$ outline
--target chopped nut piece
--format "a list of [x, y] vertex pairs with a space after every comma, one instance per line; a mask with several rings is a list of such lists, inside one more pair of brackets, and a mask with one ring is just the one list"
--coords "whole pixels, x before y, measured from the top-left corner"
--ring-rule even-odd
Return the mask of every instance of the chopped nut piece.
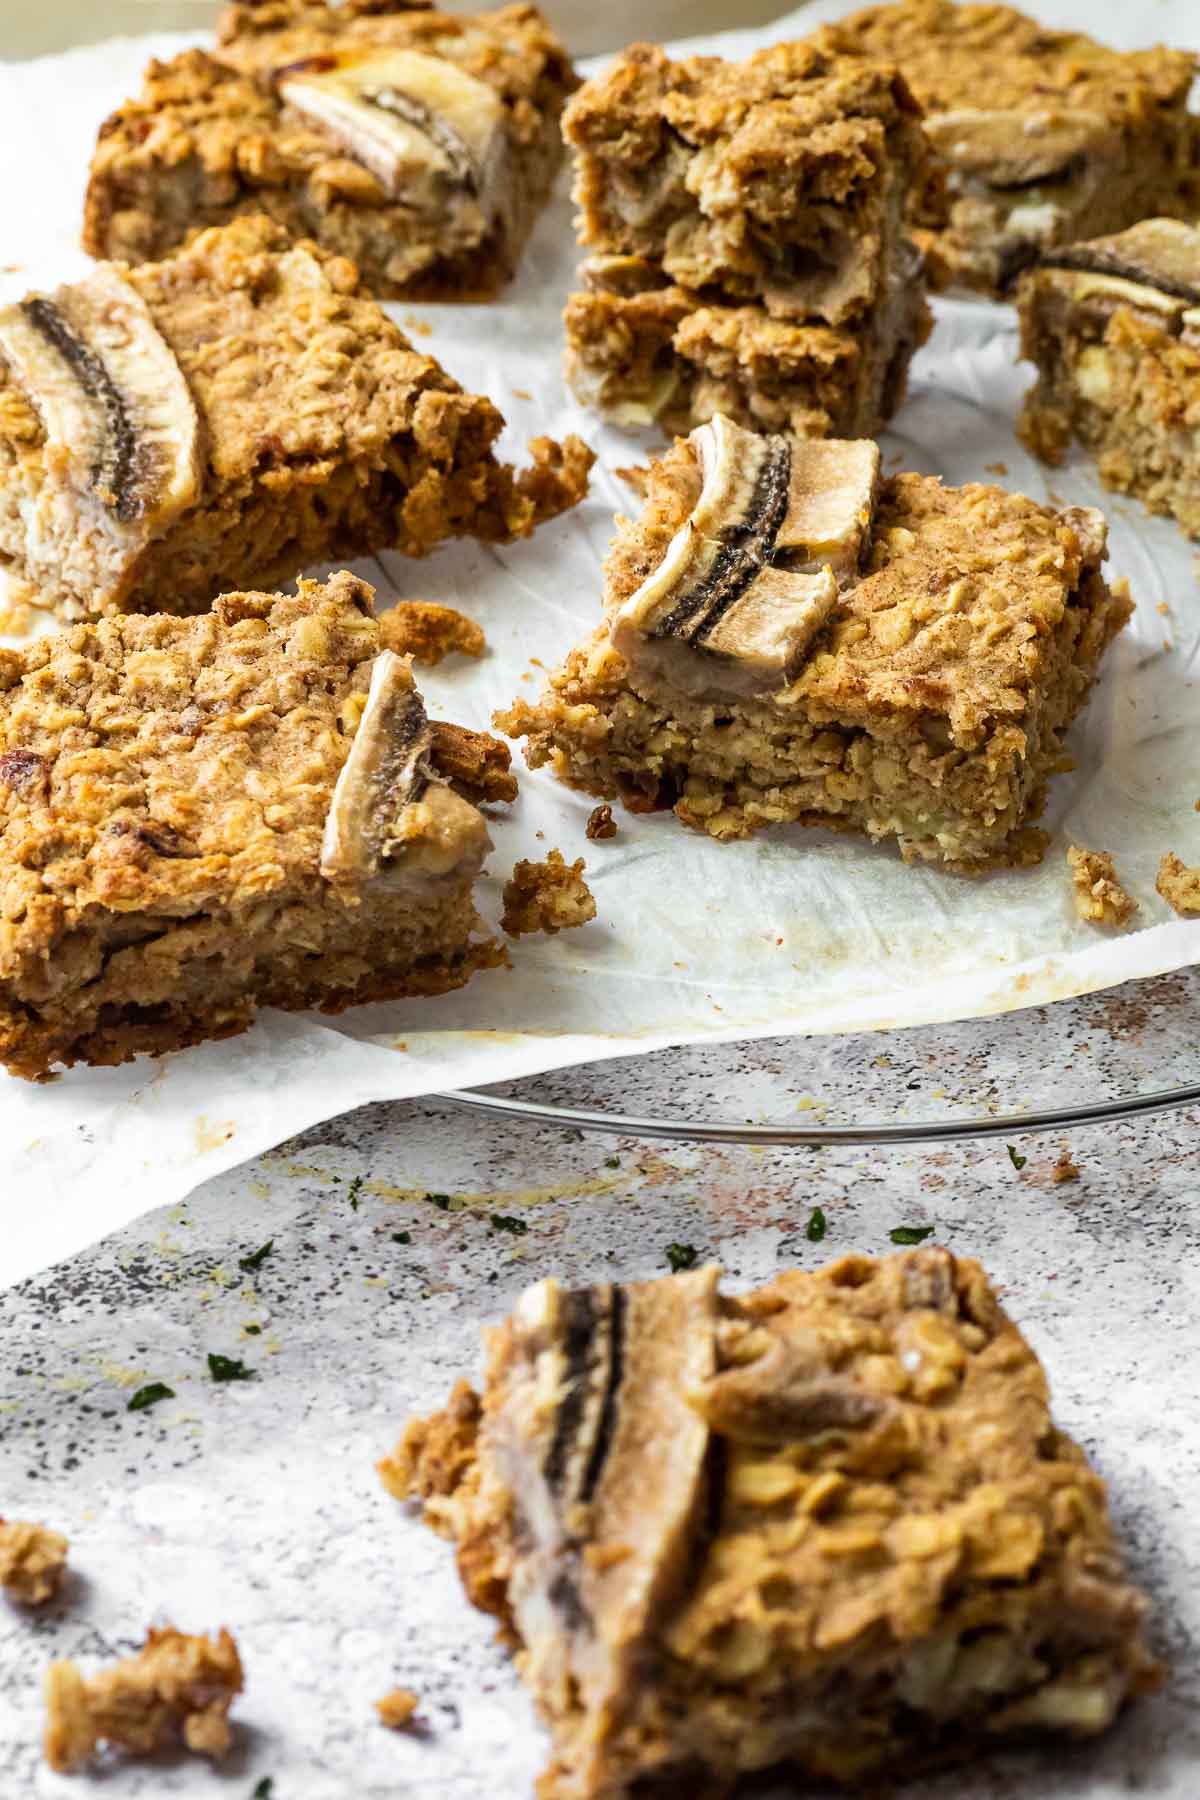
[[1123, 928], [1138, 910], [1138, 903], [1125, 891], [1117, 877], [1113, 857], [1106, 852], [1088, 850], [1071, 845], [1066, 852], [1072, 875], [1076, 911], [1082, 920], [1099, 925]]
[[64, 1535], [32, 1522], [0, 1519], [0, 1587], [12, 1598], [30, 1606], [39, 1606], [55, 1596], [60, 1589], [66, 1568], [68, 1541]]
[[410, 654], [416, 662], [436, 667], [448, 654], [456, 653], [475, 658], [482, 656], [486, 647], [484, 633], [478, 624], [454, 608], [420, 600], [400, 602], [380, 618], [380, 640], [386, 648], [400, 655]]
[[243, 1687], [243, 1670], [234, 1637], [223, 1628], [214, 1640], [167, 1627], [150, 1629], [142, 1651], [87, 1680], [72, 1661], [52, 1662], [47, 1672], [45, 1690], [47, 1717], [44, 1746], [47, 1763], [58, 1773], [70, 1773], [84, 1766], [102, 1745], [118, 1746], [135, 1755], [146, 1755], [180, 1741], [193, 1751], [220, 1759], [233, 1741], [227, 1716], [233, 1700]]
[[516, 799], [518, 791], [516, 779], [511, 773], [511, 752], [501, 740], [489, 734], [444, 722], [435, 722], [432, 726], [431, 760], [437, 770], [461, 796], [478, 804], [508, 803]]
[[588, 839], [593, 841], [610, 839], [616, 835], [617, 827], [613, 818], [611, 805], [604, 803], [595, 807], [590, 814], [586, 825], [585, 834]]
[[419, 1705], [419, 1697], [409, 1689], [396, 1688], [375, 1702], [376, 1709], [383, 1724], [390, 1729], [401, 1730], [408, 1728], [413, 1722], [414, 1715]]
[[1200, 916], [1200, 867], [1188, 867], [1171, 851], [1162, 857], [1156, 882], [1157, 893], [1182, 917]]
[[561, 930], [582, 926], [596, 916], [595, 901], [582, 876], [585, 866], [582, 858], [568, 865], [559, 850], [553, 849], [544, 862], [519, 860], [504, 890], [503, 929], [512, 937], [541, 931], [552, 935]]

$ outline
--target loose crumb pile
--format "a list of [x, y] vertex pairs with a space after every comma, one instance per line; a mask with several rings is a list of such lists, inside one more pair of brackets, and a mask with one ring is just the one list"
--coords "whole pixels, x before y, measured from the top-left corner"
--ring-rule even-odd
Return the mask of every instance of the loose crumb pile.
[[1078, 916], [1085, 922], [1122, 929], [1138, 911], [1138, 903], [1126, 891], [1118, 879], [1112, 857], [1108, 852], [1090, 850], [1071, 845], [1066, 852], [1074, 887], [1074, 902]]
[[218, 1758], [229, 1750], [232, 1737], [227, 1715], [233, 1700], [243, 1687], [243, 1670], [234, 1638], [223, 1628], [215, 1640], [169, 1628], [151, 1628], [141, 1651], [87, 1680], [71, 1660], [51, 1663], [44, 1686], [47, 1714], [44, 1747], [46, 1761], [56, 1772], [69, 1773], [82, 1768], [102, 1745], [117, 1746], [135, 1755], [146, 1755], [182, 1741], [189, 1750]]
[[541, 932], [551, 934], [584, 925], [596, 916], [595, 900], [582, 876], [585, 866], [582, 858], [568, 865], [561, 853], [554, 848], [544, 862], [518, 861], [503, 893], [504, 908], [501, 923], [505, 932], [512, 936]]
[[409, 1689], [396, 1688], [375, 1702], [381, 1722], [390, 1729], [403, 1730], [410, 1726], [419, 1703], [419, 1697]]
[[1157, 892], [1180, 917], [1200, 916], [1200, 867], [1188, 867], [1171, 851], [1162, 857], [1156, 881]]
[[0, 1519], [0, 1587], [12, 1598], [30, 1606], [38, 1606], [53, 1598], [61, 1588], [67, 1562], [68, 1542], [66, 1537], [40, 1524], [26, 1521]]
[[419, 600], [399, 601], [394, 608], [382, 615], [379, 622], [381, 644], [396, 654], [411, 655], [417, 663], [436, 667], [447, 655], [456, 653], [475, 658], [482, 656], [486, 647], [486, 640], [482, 628], [474, 621], [455, 609], [441, 604]]

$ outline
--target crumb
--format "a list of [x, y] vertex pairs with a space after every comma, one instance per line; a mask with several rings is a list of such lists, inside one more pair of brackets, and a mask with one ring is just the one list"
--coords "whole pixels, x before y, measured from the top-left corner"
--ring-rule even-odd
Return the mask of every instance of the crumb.
[[1009, 473], [1008, 466], [1002, 461], [997, 461], [984, 466], [986, 472], [1000, 478], [1006, 477]]
[[1181, 918], [1200, 916], [1200, 867], [1188, 867], [1171, 851], [1162, 857], [1156, 881], [1157, 892]]
[[1156, 609], [1159, 615], [1166, 617], [1170, 616], [1170, 606], [1166, 601], [1162, 601], [1158, 605]]
[[649, 465], [635, 465], [615, 469], [616, 476], [634, 490], [640, 498], [645, 498], [651, 469]]
[[427, 337], [432, 336], [432, 326], [426, 321], [419, 319], [414, 316], [408, 315], [404, 317], [403, 326], [404, 330], [412, 336]]
[[512, 388], [513, 396], [524, 401], [528, 401], [532, 400], [532, 396], [530, 392], [522, 388]]
[[1138, 904], [1123, 888], [1117, 876], [1113, 859], [1107, 852], [1086, 850], [1073, 845], [1068, 847], [1067, 856], [1074, 886], [1074, 902], [1079, 919], [1095, 924], [1120, 928], [1126, 925], [1138, 910]]
[[590, 814], [586, 824], [585, 835], [591, 841], [611, 839], [617, 834], [617, 826], [613, 818], [611, 805], [605, 803], [596, 806]]
[[67, 1561], [68, 1541], [65, 1536], [38, 1523], [0, 1519], [0, 1587], [12, 1598], [30, 1606], [39, 1606], [54, 1597], [61, 1587]]
[[1072, 1158], [1069, 1152], [1064, 1150], [1052, 1166], [1051, 1171], [1051, 1180], [1055, 1185], [1059, 1185], [1079, 1180], [1081, 1171], [1079, 1166]]
[[381, 1721], [388, 1729], [403, 1730], [410, 1726], [419, 1703], [418, 1695], [404, 1688], [396, 1688], [374, 1703]]
[[13, 263], [0, 266], [0, 273], [9, 274], [22, 273], [25, 265]]
[[475, 658], [482, 656], [486, 646], [484, 633], [478, 624], [454, 608], [421, 600], [399, 602], [379, 619], [380, 641], [384, 647], [398, 654], [410, 654], [417, 663], [436, 666], [449, 654], [456, 653]]
[[513, 802], [517, 798], [518, 788], [516, 779], [511, 773], [511, 753], [505, 743], [490, 734], [438, 720], [433, 726], [432, 758], [438, 771], [460, 795], [477, 805]]
[[46, 1760], [54, 1771], [67, 1774], [84, 1766], [102, 1744], [117, 1745], [136, 1755], [146, 1755], [181, 1739], [189, 1750], [218, 1758], [224, 1755], [232, 1742], [227, 1716], [232, 1700], [243, 1688], [243, 1670], [234, 1638], [223, 1628], [215, 1640], [167, 1628], [151, 1628], [141, 1651], [87, 1680], [72, 1661], [51, 1662], [45, 1681], [47, 1721], [44, 1743]]
[[546, 862], [519, 861], [504, 889], [503, 929], [511, 936], [540, 932], [553, 933], [585, 924], [596, 916], [595, 901], [582, 876], [585, 866], [582, 858], [568, 865], [559, 850], [550, 850]]

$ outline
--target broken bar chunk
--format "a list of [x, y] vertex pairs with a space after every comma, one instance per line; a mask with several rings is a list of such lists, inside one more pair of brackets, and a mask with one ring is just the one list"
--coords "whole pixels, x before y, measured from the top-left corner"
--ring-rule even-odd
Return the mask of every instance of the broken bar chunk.
[[338, 1010], [358, 1002], [446, 992], [504, 956], [479, 927], [471, 888], [490, 843], [482, 816], [448, 784], [439, 759], [441, 734], [428, 723], [406, 663], [380, 650], [370, 587], [345, 572], [289, 595], [229, 594], [200, 619], [128, 618], [81, 626], [0, 657], [0, 1057], [13, 1073], [36, 1079], [71, 1063], [113, 1064], [245, 1030], [260, 1006]]
[[92, 254], [136, 263], [161, 257], [197, 228], [264, 211], [295, 236], [313, 237], [328, 251], [353, 258], [378, 295], [453, 299], [491, 297], [511, 276], [562, 160], [559, 114], [576, 81], [567, 53], [534, 6], [519, 4], [468, 17], [388, 0], [275, 0], [268, 8], [248, 0], [225, 10], [214, 54], [190, 49], [167, 63], [151, 62], [141, 95], [118, 110], [101, 129], [87, 194], [83, 241]]
[[112, 263], [49, 296], [35, 295], [0, 311], [0, 557], [40, 601], [71, 617], [154, 610], [195, 613], [226, 589], [287, 581], [307, 564], [347, 559], [389, 547], [419, 556], [455, 534], [496, 542], [522, 536], [585, 493], [592, 454], [579, 442], [534, 441], [534, 468], [520, 475], [492, 455], [504, 420], [489, 400], [464, 392], [431, 357], [416, 352], [376, 303], [360, 292], [354, 266], [258, 217], [208, 232], [164, 262], [131, 269]]
[[1147, 1602], [1128, 1581], [1108, 1516], [1104, 1485], [1081, 1449], [1053, 1425], [1045, 1374], [977, 1264], [931, 1247], [878, 1260], [852, 1255], [815, 1272], [791, 1271], [741, 1298], [720, 1295], [715, 1270], [566, 1292], [552, 1279], [529, 1290], [490, 1340], [482, 1400], [461, 1382], [446, 1413], [413, 1423], [380, 1471], [391, 1493], [423, 1502], [428, 1522], [455, 1541], [471, 1599], [501, 1617], [520, 1649], [522, 1673], [552, 1734], [551, 1763], [537, 1790], [548, 1800], [618, 1800], [645, 1791], [727, 1796], [741, 1777], [778, 1766], [814, 1782], [851, 1784], [904, 1774], [1041, 1733], [1083, 1738], [1105, 1730], [1125, 1703], [1162, 1678], [1143, 1636]]
[[791, 821], [896, 840], [904, 857], [966, 869], [1039, 860], [1042, 838], [1030, 830], [1106, 647], [1131, 612], [1122, 584], [1110, 590], [1101, 574], [1107, 526], [1091, 509], [1054, 510], [991, 486], [947, 489], [934, 477], [902, 473], [876, 487], [876, 446], [757, 437], [719, 419], [673, 447], [647, 471], [641, 520], [620, 522], [607, 565], [603, 617], [591, 639], [569, 654], [535, 705], [519, 699], [494, 722], [523, 739], [531, 767], [550, 766], [563, 781], [638, 811], [672, 808], [685, 823], [725, 840]]
[[1171, 218], [1147, 220], [1123, 233], [1051, 252], [1020, 281], [1019, 302], [1023, 355], [1036, 365], [1039, 379], [1027, 395], [1018, 427], [1022, 439], [1047, 462], [1059, 463], [1073, 438], [1093, 457], [1105, 485], [1138, 498], [1153, 512], [1172, 514], [1189, 534], [1200, 537], [1200, 257], [1200, 229]]
[[243, 1670], [235, 1639], [223, 1628], [215, 1638], [186, 1634], [170, 1626], [150, 1629], [141, 1651], [86, 1679], [72, 1660], [51, 1663], [45, 1685], [47, 1719], [44, 1742], [46, 1760], [57, 1773], [73, 1773], [85, 1767], [103, 1746], [117, 1747], [141, 1757], [182, 1743], [191, 1751], [220, 1760], [233, 1745], [228, 1710], [243, 1687]]
[[1193, 217], [1200, 202], [1200, 132], [1187, 104], [1198, 59], [1191, 52], [1163, 49], [1115, 51], [1076, 31], [1056, 31], [1012, 8], [994, 4], [957, 4], [952, 0], [903, 0], [858, 12], [817, 35], [832, 51], [900, 70], [925, 113], [925, 129], [934, 154], [929, 179], [913, 192], [909, 214], [935, 286], [958, 285], [998, 294], [1046, 249], [1100, 233], [1117, 232], [1152, 214]]

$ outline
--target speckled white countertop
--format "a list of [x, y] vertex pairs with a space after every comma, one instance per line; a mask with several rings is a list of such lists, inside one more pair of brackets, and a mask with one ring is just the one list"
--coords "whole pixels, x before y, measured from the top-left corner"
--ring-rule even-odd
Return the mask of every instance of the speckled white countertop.
[[[1200, 1564], [1192, 1523], [1200, 1507], [1200, 1433], [1193, 1374], [1200, 1335], [1200, 1138], [1194, 1113], [1016, 1141], [1017, 1169], [1003, 1141], [906, 1151], [713, 1149], [630, 1141], [475, 1119], [438, 1102], [376, 1105], [316, 1129], [0, 1298], [0, 1512], [42, 1518], [70, 1534], [74, 1575], [61, 1599], [39, 1618], [0, 1603], [0, 1797], [103, 1794], [106, 1800], [245, 1799], [270, 1775], [273, 1800], [528, 1800], [543, 1750], [512, 1667], [460, 1594], [449, 1550], [384, 1494], [372, 1469], [410, 1412], [438, 1404], [457, 1375], [476, 1369], [479, 1323], [505, 1312], [523, 1284], [552, 1270], [572, 1282], [659, 1272], [673, 1240], [723, 1261], [735, 1285], [851, 1249], [885, 1252], [893, 1225], [934, 1223], [938, 1242], [982, 1258], [1050, 1369], [1060, 1423], [1081, 1438], [1107, 1477], [1134, 1571], [1155, 1601], [1155, 1637], [1174, 1667], [1171, 1685], [1096, 1746], [1035, 1752], [920, 1784], [921, 1800], [1106, 1800], [1133, 1794], [1195, 1800], [1200, 1762]], [[1189, 1076], [1200, 976], [1182, 975], [995, 1023], [826, 1042], [672, 1054], [525, 1084], [525, 1093], [644, 1111], [788, 1119], [996, 1109]], [[39, 1763], [40, 1679], [50, 1657], [121, 1655], [164, 1618], [190, 1629], [233, 1627], [248, 1670], [234, 1754], [218, 1772], [194, 1757], [107, 1767], [100, 1778], [55, 1778]], [[398, 1684], [422, 1695], [423, 1734], [389, 1734], [375, 1722], [371, 1700]], [[205, 1373], [207, 1351], [239, 1356], [256, 1371], [253, 1381], [215, 1387]], [[165, 1380], [177, 1395], [148, 1413], [126, 1411], [133, 1386]], [[1078, 1183], [1053, 1186], [1049, 1169], [1066, 1146], [1082, 1169]], [[803, 1227], [818, 1203], [829, 1218], [826, 1242], [809, 1244]], [[251, 1280], [237, 1261], [270, 1238], [274, 1248]], [[493, 1213], [528, 1226], [522, 1235], [492, 1224]]]

